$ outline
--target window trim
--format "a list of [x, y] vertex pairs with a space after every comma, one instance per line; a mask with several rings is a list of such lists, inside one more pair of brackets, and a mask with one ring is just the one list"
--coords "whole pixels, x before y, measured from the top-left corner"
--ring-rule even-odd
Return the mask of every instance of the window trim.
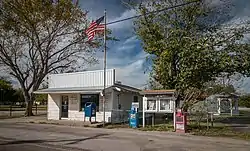
[[[139, 102], [139, 97], [136, 95], [134, 95], [133, 98], [133, 102]], [[138, 101], [135, 101], [135, 97], [137, 100]]]
[[[146, 108], [145, 111], [148, 112], [157, 112], [158, 110], [158, 104], [157, 106], [158, 99], [156, 98], [150, 97], [152, 98], [147, 98], [146, 104]], [[149, 110], [148, 108], [148, 104], [149, 100], [154, 100], [155, 102], [155, 110]]]
[[[172, 109], [171, 110], [171, 105], [172, 99], [170, 98], [159, 98], [158, 101], [159, 99], [158, 103], [159, 101], [159, 112], [171, 111]], [[162, 110], [161, 107], [161, 100], [168, 100], [169, 102], [169, 109], [165, 110]]]

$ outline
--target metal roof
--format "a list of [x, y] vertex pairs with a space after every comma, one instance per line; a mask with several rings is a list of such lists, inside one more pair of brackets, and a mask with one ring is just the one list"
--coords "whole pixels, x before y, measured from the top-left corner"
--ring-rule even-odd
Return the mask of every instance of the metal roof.
[[[33, 93], [38, 94], [50, 94], [54, 93], [58, 94], [73, 93], [80, 93], [85, 94], [83, 93], [92, 94], [96, 94], [102, 92], [103, 88], [104, 87], [69, 87], [67, 88], [50, 88], [38, 90]], [[116, 87], [120, 88], [122, 92], [131, 92], [138, 93], [142, 90], [129, 86], [120, 84], [115, 84], [111, 86], [106, 88], [107, 89], [115, 88]]]
[[70, 93], [88, 93], [88, 94], [92, 93], [94, 94], [99, 93], [103, 90], [102, 89], [90, 88], [83, 87], [81, 88], [50, 88], [46, 89], [38, 90], [33, 93], [38, 94], [50, 94], [48, 93], [53, 94], [53, 93], [56, 94], [54, 93], [60, 94], [65, 93], [63, 94]]
[[128, 91], [138, 93], [141, 91], [140, 89], [136, 88], [126, 85], [116, 83], [112, 86], [110, 87], [118, 87], [126, 91]]
[[229, 93], [221, 92], [223, 93], [215, 94], [212, 96], [223, 98], [229, 98], [236, 97], [234, 98], [240, 97], [240, 95], [236, 93]]

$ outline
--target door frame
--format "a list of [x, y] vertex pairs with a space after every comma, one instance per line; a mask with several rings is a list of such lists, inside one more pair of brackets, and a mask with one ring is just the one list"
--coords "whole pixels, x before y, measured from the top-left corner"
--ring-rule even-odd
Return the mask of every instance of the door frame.
[[[60, 119], [68, 119], [69, 111], [69, 96], [67, 95], [61, 95], [60, 106], [61, 104], [60, 113]], [[68, 101], [67, 106], [67, 116], [63, 117], [63, 105], [64, 97], [67, 97], [67, 103]]]

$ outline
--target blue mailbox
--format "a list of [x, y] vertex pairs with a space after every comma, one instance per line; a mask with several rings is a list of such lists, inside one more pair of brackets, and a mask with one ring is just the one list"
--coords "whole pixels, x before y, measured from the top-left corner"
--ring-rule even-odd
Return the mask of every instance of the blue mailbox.
[[84, 108], [85, 114], [85, 121], [92, 121], [93, 118], [95, 121], [96, 113], [96, 104], [92, 102], [88, 102], [86, 103], [85, 104], [85, 110]]
[[129, 116], [129, 123], [130, 127], [134, 128], [138, 128], [139, 124], [139, 120], [138, 113], [139, 103], [135, 103], [133, 102], [131, 106], [131, 108]]

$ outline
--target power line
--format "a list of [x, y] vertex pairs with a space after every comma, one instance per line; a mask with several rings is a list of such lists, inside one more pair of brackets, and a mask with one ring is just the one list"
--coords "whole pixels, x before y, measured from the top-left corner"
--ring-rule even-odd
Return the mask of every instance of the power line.
[[[193, 1], [177, 5], [165, 8], [159, 10], [146, 13], [144, 14], [147, 15], [153, 13], [157, 13], [168, 10], [173, 9], [179, 7], [180, 7], [191, 4], [192, 4], [200, 1], [198, 0], [194, 1]], [[116, 23], [121, 22], [132, 19], [137, 18], [142, 16], [144, 15], [135, 15], [137, 16], [129, 17], [124, 19], [118, 20], [111, 22], [110, 22], [105, 25], [108, 25]]]

